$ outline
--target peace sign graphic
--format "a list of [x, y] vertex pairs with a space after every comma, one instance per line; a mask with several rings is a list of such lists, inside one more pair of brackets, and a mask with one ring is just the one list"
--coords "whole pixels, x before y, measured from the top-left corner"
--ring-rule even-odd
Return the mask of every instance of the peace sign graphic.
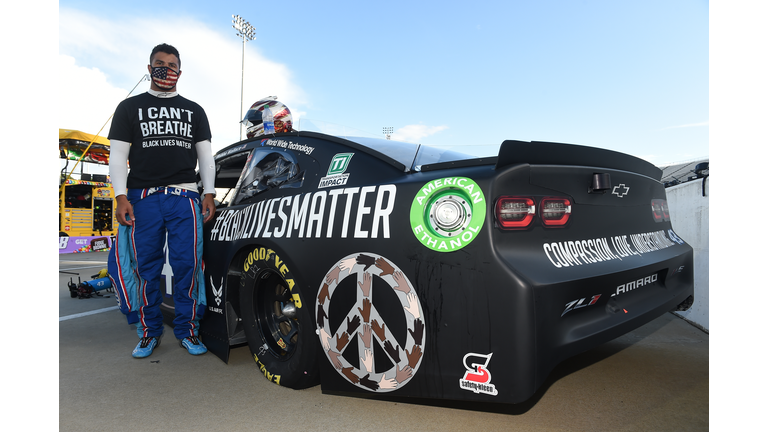
[[347, 256], [336, 263], [325, 276], [318, 294], [316, 303], [318, 334], [326, 356], [341, 375], [351, 383], [368, 391], [388, 392], [406, 385], [416, 373], [423, 357], [426, 335], [421, 304], [409, 280], [399, 268], [387, 259], [374, 253], [361, 252]]

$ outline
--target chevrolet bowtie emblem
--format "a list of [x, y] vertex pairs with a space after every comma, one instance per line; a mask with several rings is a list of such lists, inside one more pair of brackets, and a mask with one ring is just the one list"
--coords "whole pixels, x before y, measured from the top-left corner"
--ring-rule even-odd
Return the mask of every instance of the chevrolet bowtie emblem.
[[615, 186], [612, 191], [612, 194], [614, 194], [621, 198], [627, 195], [629, 191], [630, 187], [623, 185], [625, 184], [622, 184]]

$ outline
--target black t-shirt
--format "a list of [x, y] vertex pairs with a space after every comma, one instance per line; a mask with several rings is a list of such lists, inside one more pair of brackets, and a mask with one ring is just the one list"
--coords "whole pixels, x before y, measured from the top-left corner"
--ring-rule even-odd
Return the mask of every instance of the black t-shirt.
[[196, 103], [177, 95], [169, 98], [159, 98], [148, 93], [144, 93], [124, 100], [117, 106], [107, 138], [130, 142], [129, 165], [130, 169], [127, 181], [127, 188], [147, 188], [182, 183], [196, 182], [195, 170], [197, 163], [196, 142], [211, 140], [211, 133], [207, 117], [202, 107]]

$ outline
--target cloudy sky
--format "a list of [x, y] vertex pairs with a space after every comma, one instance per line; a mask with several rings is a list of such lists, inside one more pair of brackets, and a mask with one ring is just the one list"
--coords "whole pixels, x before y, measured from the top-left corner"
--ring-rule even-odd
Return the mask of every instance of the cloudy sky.
[[709, 156], [709, 4], [701, 0], [618, 2], [610, 0], [560, 1], [481, 1], [471, 3], [456, 1], [394, 1], [380, 2], [293, 0], [290, 4], [254, 1], [209, 2], [203, 1], [164, 3], [162, 15], [151, 1], [116, 2], [60, 0], [58, 14], [58, 69], [59, 103], [69, 108], [59, 114], [58, 126], [106, 135], [115, 105], [135, 87], [134, 94], [148, 90], [149, 81], [142, 81], [152, 46], [165, 41], [179, 48], [183, 69], [179, 92], [204, 106], [212, 123], [214, 151], [240, 140], [241, 84], [243, 45], [232, 26], [232, 14], [239, 14], [255, 28], [256, 39], [245, 44], [243, 110], [262, 97], [275, 95], [291, 109], [297, 119], [325, 131], [382, 136], [383, 127], [393, 127], [395, 139], [449, 147], [470, 145], [475, 153], [485, 155], [506, 139], [575, 143], [626, 152], [659, 164]]

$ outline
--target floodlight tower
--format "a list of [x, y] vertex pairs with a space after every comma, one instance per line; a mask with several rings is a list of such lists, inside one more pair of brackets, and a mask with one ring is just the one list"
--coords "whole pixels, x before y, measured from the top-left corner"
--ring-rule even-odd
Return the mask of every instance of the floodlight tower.
[[[239, 15], [232, 15], [233, 21], [233, 28], [235, 28], [237, 32], [237, 36], [242, 38], [243, 43], [242, 56], [241, 79], [241, 93], [240, 116], [240, 122], [243, 118], [242, 109], [243, 111], [243, 93], [244, 71], [244, 56], [245, 44], [247, 40], [255, 40], [255, 29]], [[240, 123], [240, 140], [242, 140], [242, 123]]]
[[389, 139], [390, 141], [393, 131], [393, 127], [384, 127], [383, 129], [383, 133], [388, 141]]

